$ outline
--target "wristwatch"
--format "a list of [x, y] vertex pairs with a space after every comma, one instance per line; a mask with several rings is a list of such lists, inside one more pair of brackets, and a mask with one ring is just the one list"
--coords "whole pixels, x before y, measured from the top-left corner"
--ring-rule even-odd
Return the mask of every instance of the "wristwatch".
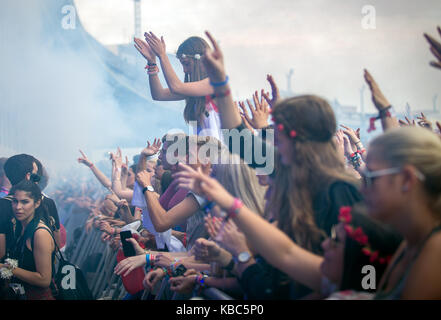
[[236, 262], [241, 263], [247, 263], [251, 258], [251, 256], [249, 252], [248, 251], [244, 251], [244, 252], [239, 253], [236, 259]]
[[144, 187], [142, 191], [143, 195], [146, 191], [154, 192], [154, 190], [153, 186], [149, 185], [151, 186]]

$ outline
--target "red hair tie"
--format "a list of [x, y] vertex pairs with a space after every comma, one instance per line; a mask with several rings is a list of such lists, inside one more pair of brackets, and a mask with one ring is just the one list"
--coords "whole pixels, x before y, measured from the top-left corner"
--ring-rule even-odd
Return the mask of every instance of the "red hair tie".
[[277, 127], [279, 131], [283, 131], [284, 129], [284, 125], [282, 124], [278, 124], [278, 126]]
[[293, 138], [297, 136], [297, 134], [295, 130], [291, 130], [290, 133], [290, 137]]

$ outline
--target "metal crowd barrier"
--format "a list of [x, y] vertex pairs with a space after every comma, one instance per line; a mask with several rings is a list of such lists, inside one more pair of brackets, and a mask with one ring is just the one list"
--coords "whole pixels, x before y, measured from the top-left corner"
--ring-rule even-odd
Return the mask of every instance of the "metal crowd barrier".
[[95, 263], [96, 268], [91, 277], [90, 275], [83, 270], [82, 270], [88, 280], [88, 285], [95, 299], [108, 299], [117, 300], [121, 299], [127, 294], [122, 283], [121, 278], [113, 273], [116, 262], [117, 251], [113, 251], [107, 243], [102, 241], [101, 238], [102, 232], [93, 228], [88, 234], [84, 227], [81, 236], [72, 254], [70, 261], [72, 263], [83, 269], [86, 260], [94, 254], [102, 253], [102, 255], [98, 262]]
[[[81, 236], [72, 254], [70, 262], [82, 268], [87, 259], [92, 255], [98, 253], [103, 254], [97, 263], [95, 271], [92, 277], [88, 277], [86, 273], [85, 274], [89, 287], [95, 299], [106, 300], [121, 300], [127, 293], [122, 283], [121, 277], [114, 274], [113, 271], [117, 263], [116, 259], [117, 253], [105, 242], [101, 240], [102, 232], [93, 228], [88, 234], [83, 226]], [[183, 299], [184, 296], [171, 292], [168, 281], [165, 277], [160, 284], [150, 292], [155, 296], [155, 300], [161, 300], [168, 299], [172, 300]], [[201, 293], [201, 297], [210, 300], [233, 300], [233, 298], [218, 289], [212, 287], [204, 289]], [[150, 290], [145, 290], [141, 299], [146, 300]]]

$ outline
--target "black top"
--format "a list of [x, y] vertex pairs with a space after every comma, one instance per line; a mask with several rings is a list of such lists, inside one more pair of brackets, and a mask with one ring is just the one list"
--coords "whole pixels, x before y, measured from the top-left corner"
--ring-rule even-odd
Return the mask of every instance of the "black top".
[[[6, 253], [10, 249], [14, 241], [13, 226], [12, 219], [14, 216], [12, 208], [12, 200], [10, 196], [0, 199], [0, 234], [6, 234]], [[42, 205], [45, 206], [51, 219], [51, 227], [52, 231], [57, 231], [60, 227], [60, 221], [55, 203], [53, 200], [43, 195]]]

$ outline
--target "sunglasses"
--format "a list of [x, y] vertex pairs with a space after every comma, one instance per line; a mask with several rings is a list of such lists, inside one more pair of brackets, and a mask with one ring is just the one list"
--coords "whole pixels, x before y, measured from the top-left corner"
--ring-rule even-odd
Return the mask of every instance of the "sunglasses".
[[[395, 168], [389, 168], [373, 171], [369, 171], [367, 168], [363, 170], [361, 174], [363, 181], [364, 186], [368, 188], [371, 187], [376, 178], [383, 176], [395, 174], [399, 173], [403, 170], [402, 169], [398, 167], [393, 167]], [[419, 180], [424, 181], [425, 177], [420, 171], [416, 170], [415, 171], [416, 176]]]

